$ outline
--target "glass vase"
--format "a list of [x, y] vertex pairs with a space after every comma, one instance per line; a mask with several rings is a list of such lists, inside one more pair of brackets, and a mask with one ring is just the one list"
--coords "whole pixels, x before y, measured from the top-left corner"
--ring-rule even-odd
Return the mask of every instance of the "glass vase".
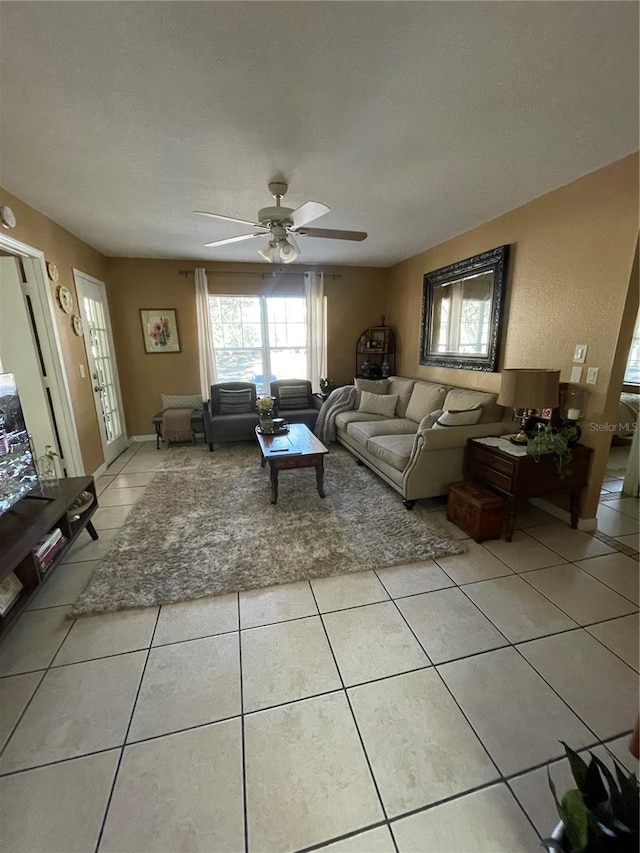
[[54, 459], [46, 455], [42, 455], [37, 462], [37, 473], [40, 486], [43, 489], [55, 488], [58, 484], [58, 477]]

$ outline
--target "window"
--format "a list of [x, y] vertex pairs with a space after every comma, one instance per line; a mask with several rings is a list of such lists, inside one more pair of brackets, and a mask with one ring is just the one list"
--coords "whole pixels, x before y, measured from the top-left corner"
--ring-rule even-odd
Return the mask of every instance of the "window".
[[624, 384], [640, 385], [640, 311], [637, 317], [632, 340], [627, 364], [624, 377]]
[[278, 379], [307, 378], [307, 362], [306, 343], [307, 339], [306, 300], [301, 297], [259, 297], [209, 296], [209, 304], [218, 381], [246, 381], [255, 382], [260, 393], [268, 392], [270, 382]]

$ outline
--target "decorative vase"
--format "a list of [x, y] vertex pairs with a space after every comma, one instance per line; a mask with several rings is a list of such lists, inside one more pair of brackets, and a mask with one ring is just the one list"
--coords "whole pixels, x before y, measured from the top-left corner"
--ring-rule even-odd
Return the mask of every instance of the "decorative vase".
[[260, 413], [260, 426], [263, 432], [273, 432], [274, 428], [273, 411], [268, 412]]
[[40, 486], [44, 489], [57, 487], [58, 483], [58, 477], [54, 459], [45, 454], [37, 459], [37, 473]]

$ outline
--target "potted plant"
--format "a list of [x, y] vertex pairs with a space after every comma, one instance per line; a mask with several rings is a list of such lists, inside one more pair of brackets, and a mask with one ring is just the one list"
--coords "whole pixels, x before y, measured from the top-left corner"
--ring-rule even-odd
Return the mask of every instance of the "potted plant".
[[538, 429], [527, 445], [527, 452], [538, 462], [542, 454], [549, 452], [554, 453], [554, 460], [558, 474], [561, 479], [571, 475], [570, 465], [572, 458], [571, 447], [577, 442], [578, 432], [576, 426], [571, 424], [565, 424], [558, 428], [552, 428], [549, 424], [542, 429]]
[[589, 765], [573, 750], [563, 743], [575, 782], [577, 787], [566, 792], [559, 802], [555, 786], [549, 773], [549, 784], [562, 822], [556, 828], [550, 838], [543, 840], [547, 850], [565, 853], [636, 853], [639, 849], [638, 820], [639, 794], [638, 781], [634, 773], [627, 774], [613, 758], [616, 779], [603, 762], [591, 753]]

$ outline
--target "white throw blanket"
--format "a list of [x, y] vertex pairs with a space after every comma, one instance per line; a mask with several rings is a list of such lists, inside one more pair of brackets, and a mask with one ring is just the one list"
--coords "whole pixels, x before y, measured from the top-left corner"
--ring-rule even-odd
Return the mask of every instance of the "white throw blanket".
[[355, 408], [356, 390], [354, 386], [349, 385], [338, 388], [333, 391], [324, 403], [320, 411], [316, 422], [315, 431], [316, 436], [324, 443], [331, 442], [335, 442], [336, 438], [335, 427], [335, 420], [337, 415], [342, 412]]

